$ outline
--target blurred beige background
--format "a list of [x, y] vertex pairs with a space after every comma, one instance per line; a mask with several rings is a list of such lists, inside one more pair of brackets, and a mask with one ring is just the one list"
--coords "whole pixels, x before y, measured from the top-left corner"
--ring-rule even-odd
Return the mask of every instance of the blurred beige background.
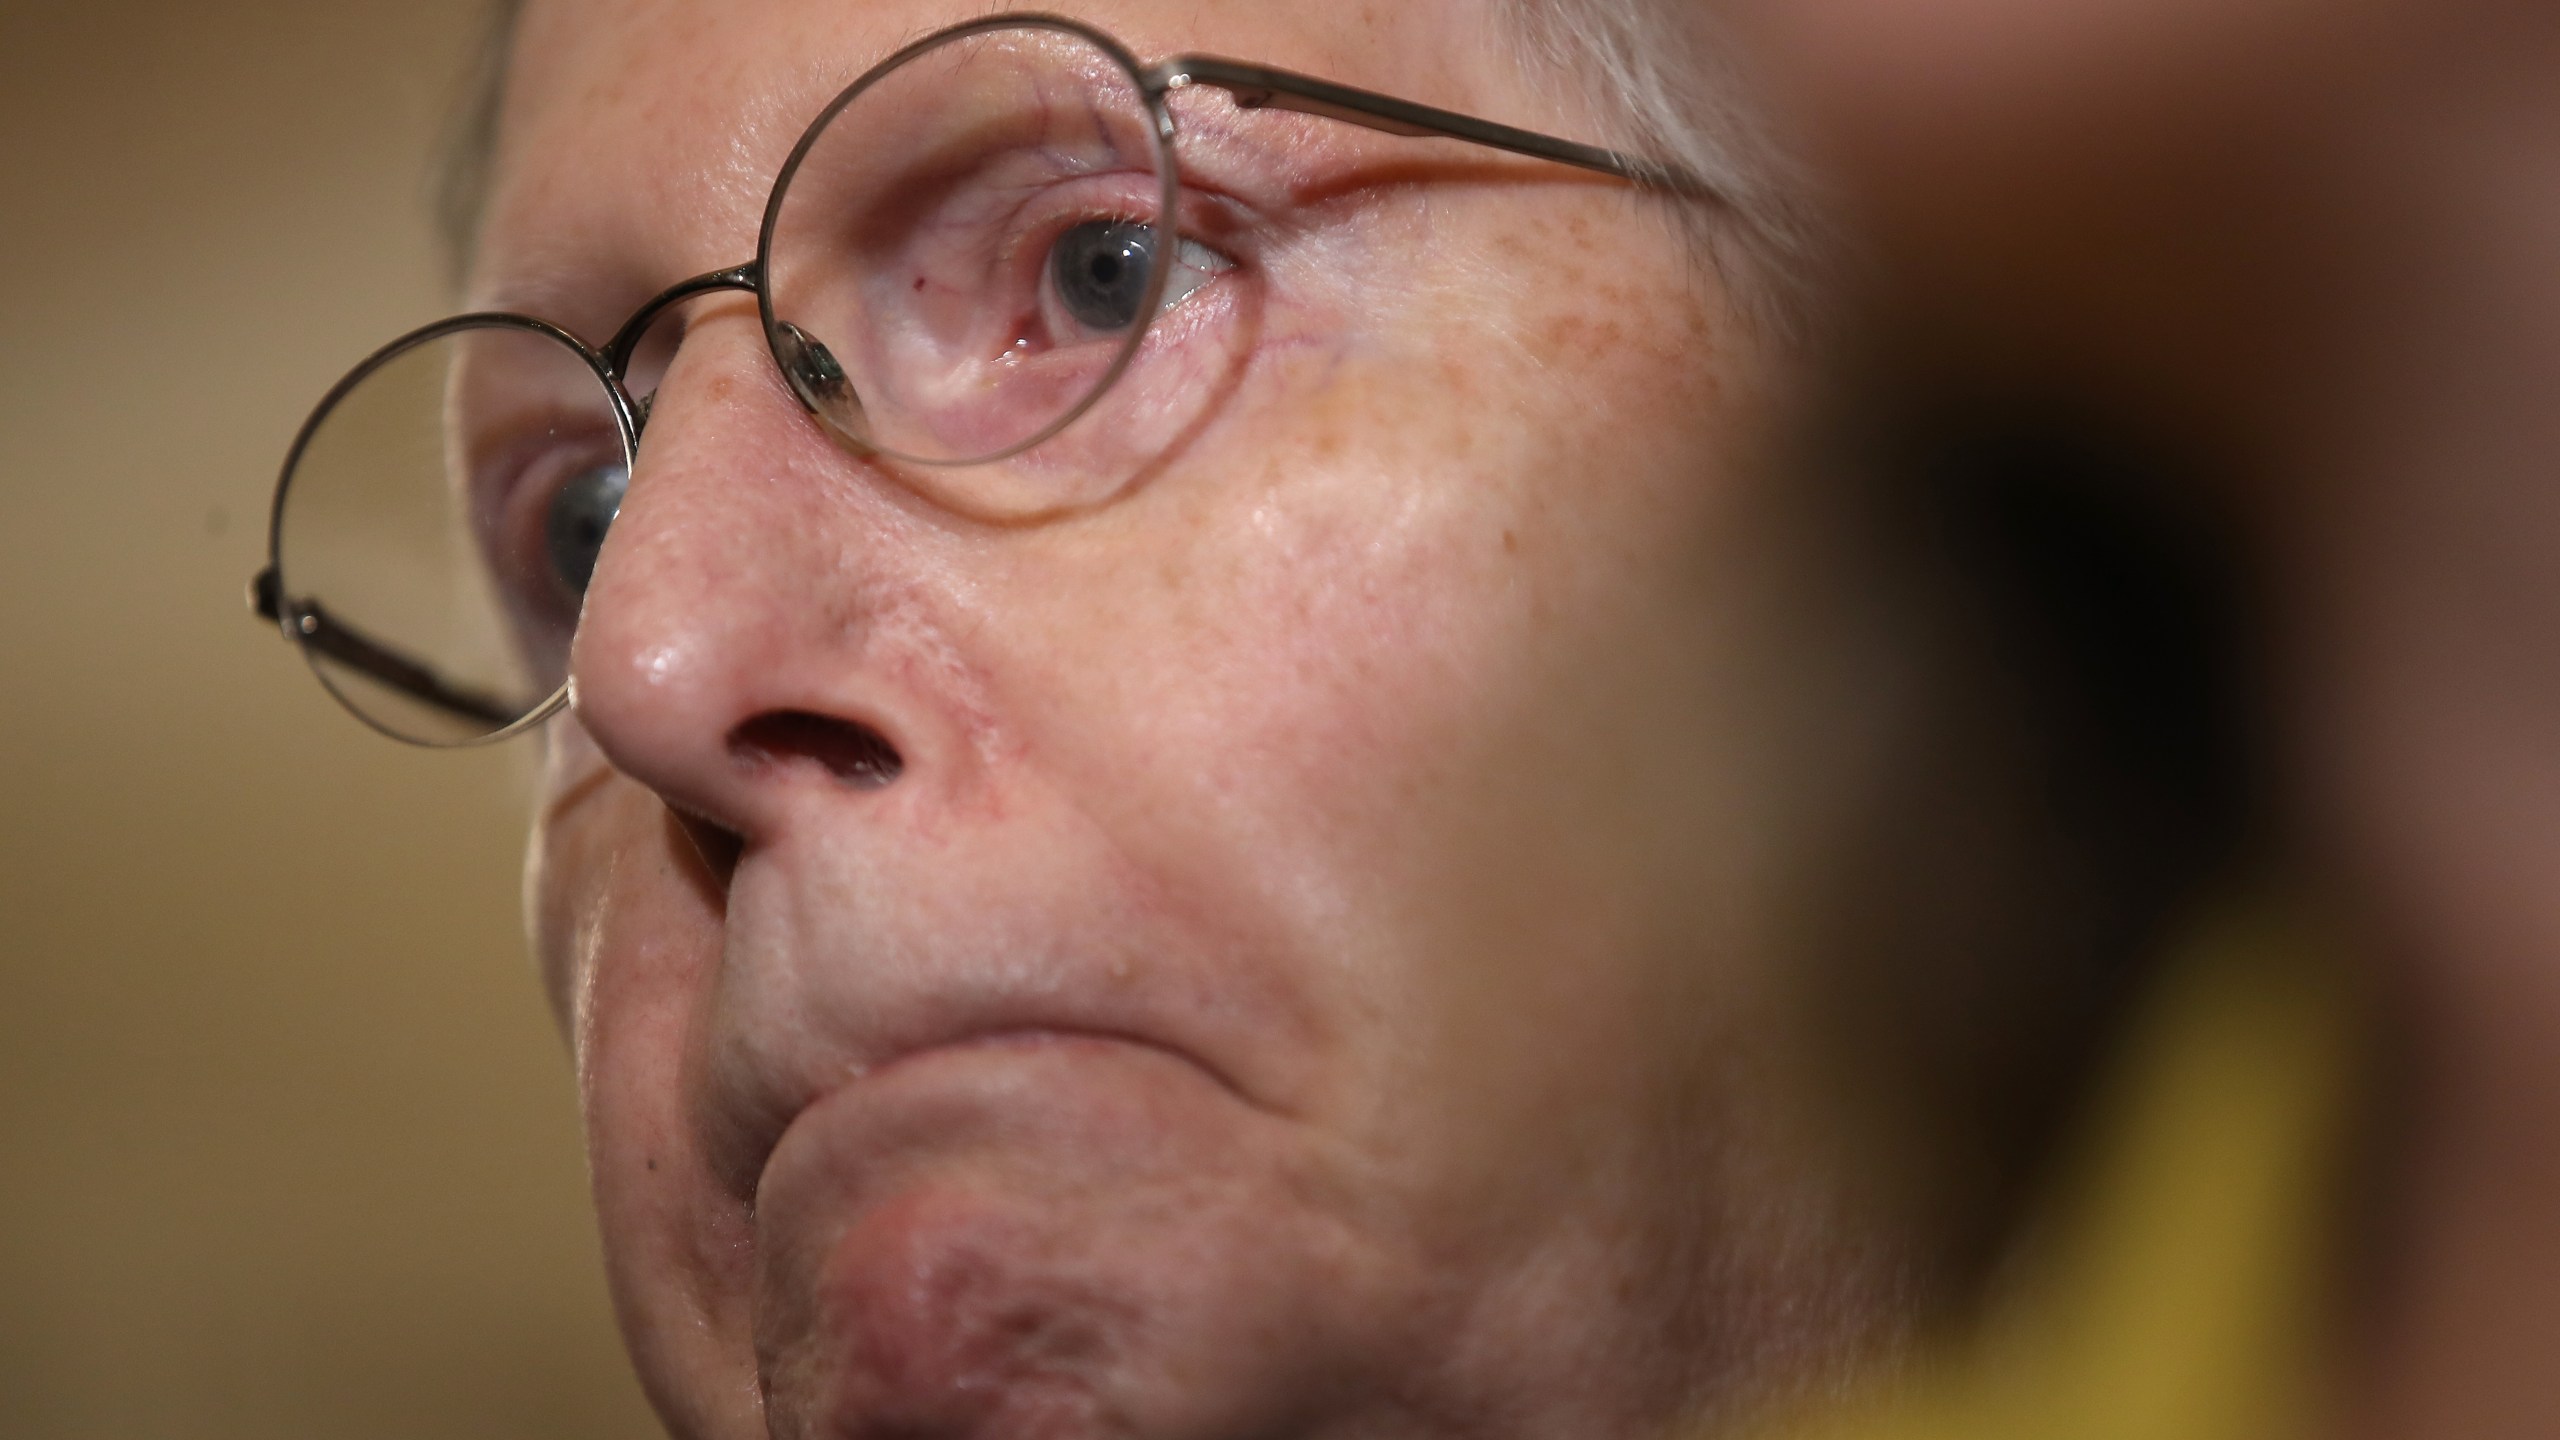
[[249, 621], [239, 595], [259, 560], [273, 467], [309, 403], [365, 350], [447, 306], [427, 227], [423, 177], [477, 21], [473, 0], [0, 0], [0, 780], [0, 1438], [327, 1437], [635, 1437], [653, 1434], [610, 1331], [585, 1204], [569, 1075], [537, 997], [515, 924], [522, 755], [409, 753], [376, 739], [336, 712], [285, 645]]

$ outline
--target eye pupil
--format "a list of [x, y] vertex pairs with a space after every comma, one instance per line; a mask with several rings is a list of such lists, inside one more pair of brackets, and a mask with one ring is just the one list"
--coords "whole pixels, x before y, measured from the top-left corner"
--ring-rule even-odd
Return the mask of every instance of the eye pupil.
[[548, 560], [556, 577], [573, 593], [583, 596], [591, 580], [606, 536], [616, 516], [628, 485], [628, 473], [617, 463], [594, 467], [575, 476], [555, 494], [546, 518], [545, 535]]
[[1118, 331], [1136, 324], [1154, 262], [1155, 238], [1151, 227], [1131, 222], [1088, 222], [1068, 230], [1057, 242], [1052, 257], [1053, 282], [1059, 301], [1077, 322], [1097, 331]]

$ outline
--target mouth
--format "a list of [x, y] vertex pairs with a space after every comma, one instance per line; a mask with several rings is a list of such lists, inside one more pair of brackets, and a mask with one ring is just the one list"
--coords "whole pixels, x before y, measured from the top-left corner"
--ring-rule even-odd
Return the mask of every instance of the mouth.
[[1177, 1048], [1137, 1035], [1086, 1028], [1031, 1024], [974, 1032], [910, 1049], [879, 1061], [850, 1084], [881, 1085], [938, 1060], [984, 1056], [995, 1058], [1069, 1046], [1107, 1044], [1150, 1050], [1198, 1070], [1230, 1091], [1236, 1090], [1233, 1082]]
[[1009, 1087], [1009, 1072], [1033, 1068], [1053, 1077], [1072, 1073], [1077, 1058], [1133, 1054], [1167, 1062], [1200, 1079], [1239, 1103], [1263, 1109], [1233, 1077], [1190, 1051], [1148, 1035], [1099, 1027], [1030, 1021], [963, 1028], [884, 1051], [879, 1058], [851, 1066], [836, 1084], [811, 1088], [795, 1106], [729, 1109], [727, 1118], [710, 1120], [704, 1125], [715, 1172], [751, 1215], [760, 1207], [775, 1160], [797, 1129], [855, 1107], [941, 1110], [950, 1106], [1000, 1103]]

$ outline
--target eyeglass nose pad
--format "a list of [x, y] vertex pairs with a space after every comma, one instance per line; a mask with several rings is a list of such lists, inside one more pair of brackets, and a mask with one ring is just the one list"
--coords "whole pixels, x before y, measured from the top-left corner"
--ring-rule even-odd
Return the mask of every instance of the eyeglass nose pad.
[[805, 407], [856, 434], [864, 411], [840, 364], [824, 344], [789, 322], [778, 323], [775, 344], [779, 365], [792, 388]]

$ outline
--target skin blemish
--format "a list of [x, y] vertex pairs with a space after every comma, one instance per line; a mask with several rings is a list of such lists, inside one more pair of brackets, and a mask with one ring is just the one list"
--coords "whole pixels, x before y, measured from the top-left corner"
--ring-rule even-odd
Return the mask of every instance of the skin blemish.
[[1544, 332], [1542, 354], [1552, 361], [1584, 361], [1600, 359], [1622, 346], [1626, 339], [1623, 327], [1613, 318], [1595, 322], [1581, 315], [1562, 315], [1551, 322]]
[[1468, 362], [1457, 358], [1444, 359], [1440, 367], [1440, 383], [1452, 405], [1461, 408], [1475, 399], [1476, 391], [1474, 370]]

